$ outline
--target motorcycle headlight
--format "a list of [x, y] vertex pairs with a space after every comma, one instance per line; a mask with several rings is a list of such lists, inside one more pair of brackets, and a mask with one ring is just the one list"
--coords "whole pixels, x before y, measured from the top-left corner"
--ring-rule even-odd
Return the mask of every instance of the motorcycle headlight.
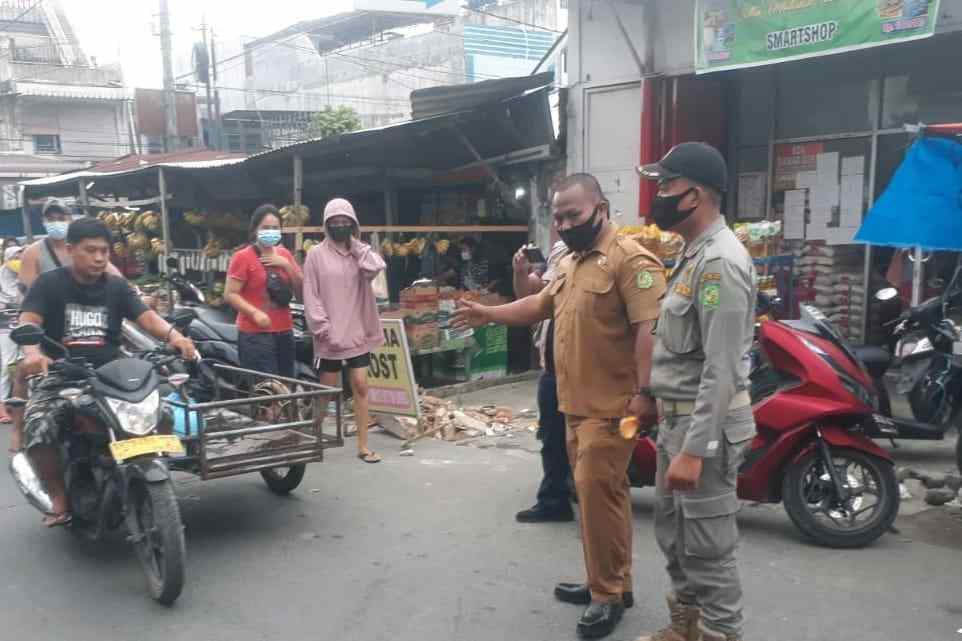
[[120, 425], [125, 432], [137, 436], [144, 436], [150, 433], [157, 425], [159, 414], [160, 401], [159, 392], [155, 390], [146, 398], [138, 403], [134, 403], [112, 398], [105, 399], [116, 416]]

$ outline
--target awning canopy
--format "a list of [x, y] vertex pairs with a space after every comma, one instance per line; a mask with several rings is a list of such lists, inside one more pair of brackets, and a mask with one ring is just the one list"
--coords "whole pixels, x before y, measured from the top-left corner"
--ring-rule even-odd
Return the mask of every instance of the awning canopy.
[[252, 171], [272, 163], [287, 163], [297, 154], [304, 160], [306, 173], [308, 166], [315, 170], [361, 167], [380, 169], [426, 169], [441, 171], [455, 169], [485, 159], [508, 155], [513, 152], [554, 143], [554, 134], [548, 97], [546, 88], [466, 111], [451, 113], [299, 143], [252, 156], [246, 161]]
[[94, 180], [100, 178], [111, 178], [126, 177], [149, 172], [161, 167], [177, 170], [213, 169], [234, 166], [244, 161], [244, 155], [207, 150], [148, 155], [128, 155], [114, 160], [102, 162], [85, 169], [57, 175], [25, 181], [21, 183], [26, 189], [27, 193], [41, 191], [48, 193], [59, 187], [67, 187], [73, 191], [78, 180]]
[[915, 140], [885, 191], [869, 212], [854, 240], [869, 244], [902, 247], [920, 247], [926, 250], [962, 251], [962, 144], [950, 138], [938, 137], [923, 137]]

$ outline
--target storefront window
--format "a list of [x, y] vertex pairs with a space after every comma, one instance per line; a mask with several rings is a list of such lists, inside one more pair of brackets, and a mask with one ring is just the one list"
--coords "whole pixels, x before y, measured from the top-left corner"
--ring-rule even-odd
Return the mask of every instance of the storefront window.
[[876, 119], [878, 86], [877, 55], [871, 52], [821, 57], [799, 63], [779, 65], [777, 99], [776, 138], [787, 139], [866, 131], [871, 130]]
[[962, 122], [962, 75], [945, 68], [948, 61], [957, 59], [962, 37], [953, 34], [924, 41], [885, 48], [883, 55], [883, 68], [885, 72], [882, 123], [882, 128], [898, 128], [907, 123], [913, 124], [921, 122], [928, 124]]

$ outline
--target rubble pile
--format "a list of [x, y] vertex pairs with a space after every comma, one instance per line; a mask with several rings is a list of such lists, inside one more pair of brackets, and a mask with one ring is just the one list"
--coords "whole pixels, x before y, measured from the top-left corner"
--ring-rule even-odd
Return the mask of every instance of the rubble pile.
[[459, 408], [456, 403], [428, 395], [421, 395], [421, 419], [403, 418], [397, 419], [404, 431], [405, 445], [410, 445], [413, 441], [425, 438], [433, 438], [450, 442], [467, 444], [488, 438], [511, 437], [514, 433], [523, 431], [534, 432], [537, 427], [537, 414], [531, 410], [524, 410], [517, 414], [509, 407], [495, 406], [469, 407]]

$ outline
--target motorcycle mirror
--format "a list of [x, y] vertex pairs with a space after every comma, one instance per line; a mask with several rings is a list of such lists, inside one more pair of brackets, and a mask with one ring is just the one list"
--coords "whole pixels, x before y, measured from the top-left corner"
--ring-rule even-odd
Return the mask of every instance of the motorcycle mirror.
[[37, 325], [30, 323], [20, 325], [10, 332], [10, 337], [13, 342], [20, 346], [34, 346], [41, 343], [45, 335], [43, 329]]
[[898, 290], [894, 288], [890, 287], [879, 290], [875, 295], [875, 299], [880, 302], [887, 302], [894, 299], [898, 296]]
[[166, 259], [166, 266], [170, 269], [176, 270], [179, 269], [179, 260], [176, 258], [171, 256]]
[[185, 373], [178, 373], [171, 375], [168, 379], [168, 381], [173, 387], [178, 388], [182, 386], [189, 380], [190, 376]]

